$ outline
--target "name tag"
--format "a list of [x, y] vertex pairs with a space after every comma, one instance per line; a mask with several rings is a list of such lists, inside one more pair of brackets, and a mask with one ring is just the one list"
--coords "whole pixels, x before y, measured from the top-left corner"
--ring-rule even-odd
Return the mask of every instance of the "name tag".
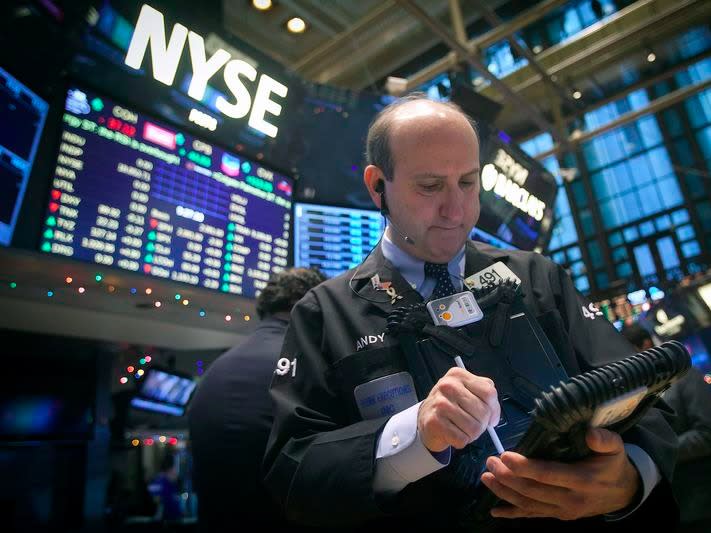
[[507, 279], [514, 281], [517, 285], [521, 285], [521, 279], [508, 268], [504, 263], [499, 261], [493, 265], [474, 274], [464, 280], [465, 285], [470, 289], [476, 289], [478, 290], [503, 281]]
[[354, 390], [355, 401], [363, 420], [373, 419], [382, 417], [391, 416], [416, 404], [417, 400], [414, 384], [411, 375], [407, 372], [398, 372], [400, 373], [385, 376], [357, 386]]

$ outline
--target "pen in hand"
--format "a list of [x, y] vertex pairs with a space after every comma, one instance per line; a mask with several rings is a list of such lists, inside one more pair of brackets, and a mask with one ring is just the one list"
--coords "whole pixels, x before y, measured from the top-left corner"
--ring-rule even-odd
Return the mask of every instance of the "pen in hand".
[[[505, 451], [497, 434], [493, 426], [487, 426], [487, 431], [498, 453], [501, 454]], [[456, 355], [454, 358], [455, 362], [458, 367], [467, 370], [460, 356]]]

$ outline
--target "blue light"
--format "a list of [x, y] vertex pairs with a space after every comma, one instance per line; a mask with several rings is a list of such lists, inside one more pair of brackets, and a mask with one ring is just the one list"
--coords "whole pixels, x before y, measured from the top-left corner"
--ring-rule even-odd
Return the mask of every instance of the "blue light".
[[136, 288], [131, 288], [130, 290], [131, 294], [136, 294], [137, 290]]
[[54, 294], [54, 292], [50, 290], [46, 292], [48, 297], [52, 297]]
[[206, 313], [202, 308], [199, 312], [199, 316], [201, 317], [205, 317], [206, 315]]

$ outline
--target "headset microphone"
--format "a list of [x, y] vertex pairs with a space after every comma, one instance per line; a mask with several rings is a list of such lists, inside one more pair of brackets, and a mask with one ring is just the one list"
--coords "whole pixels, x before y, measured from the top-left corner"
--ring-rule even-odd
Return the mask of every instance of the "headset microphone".
[[389, 210], [386, 203], [385, 194], [384, 182], [381, 178], [374, 188], [375, 192], [379, 193], [381, 198], [381, 202], [380, 211], [381, 215], [388, 221], [388, 223], [398, 235], [404, 239], [408, 244], [414, 245], [415, 241], [411, 238], [400, 231], [393, 222], [389, 214]]

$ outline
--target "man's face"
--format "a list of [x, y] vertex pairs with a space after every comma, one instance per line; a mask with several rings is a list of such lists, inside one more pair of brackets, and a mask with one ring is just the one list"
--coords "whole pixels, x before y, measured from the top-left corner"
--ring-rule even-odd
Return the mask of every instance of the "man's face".
[[403, 249], [412, 255], [426, 261], [441, 263], [447, 262], [455, 256], [467, 239], [480, 214], [479, 143], [473, 130], [464, 117], [446, 107], [428, 102], [414, 102], [402, 108], [394, 119], [390, 140], [394, 163], [394, 176], [385, 183], [386, 199], [392, 220], [399, 231], [412, 239], [414, 244], [406, 243], [397, 232], [391, 231], [388, 235]]

